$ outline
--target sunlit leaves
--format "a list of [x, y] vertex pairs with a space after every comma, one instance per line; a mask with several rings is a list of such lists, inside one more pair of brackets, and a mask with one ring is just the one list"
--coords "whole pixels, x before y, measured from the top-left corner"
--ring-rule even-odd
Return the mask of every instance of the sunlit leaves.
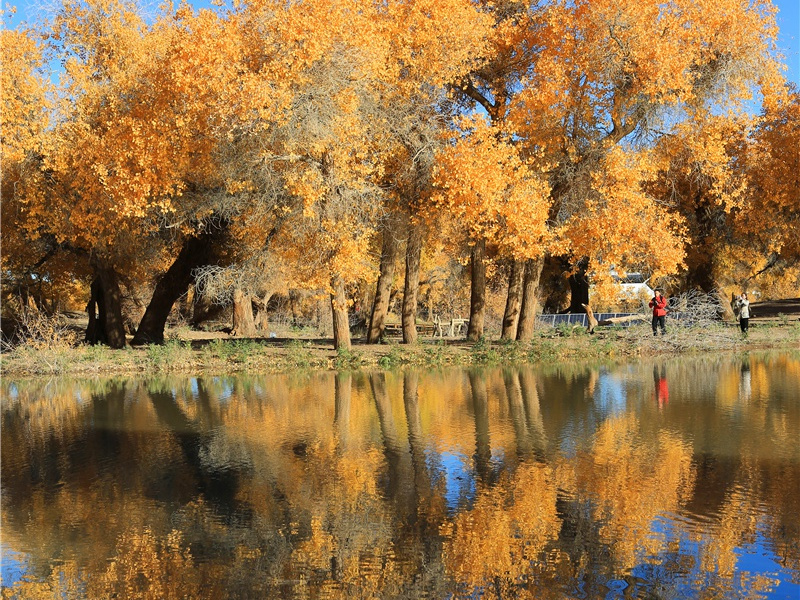
[[498, 139], [502, 135], [482, 118], [469, 122], [470, 133], [439, 153], [435, 175], [435, 183], [442, 190], [435, 198], [438, 204], [476, 236], [484, 237], [506, 248], [520, 259], [531, 258], [541, 255], [549, 238], [549, 231], [546, 224], [549, 207], [549, 187], [540, 175], [521, 159], [514, 145]]

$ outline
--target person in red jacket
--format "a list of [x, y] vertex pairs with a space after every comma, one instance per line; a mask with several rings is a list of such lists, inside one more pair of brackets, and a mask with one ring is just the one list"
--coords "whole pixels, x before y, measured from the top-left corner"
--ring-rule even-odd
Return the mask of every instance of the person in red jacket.
[[650, 300], [649, 305], [653, 310], [652, 324], [653, 334], [655, 337], [660, 327], [662, 335], [666, 335], [666, 311], [667, 301], [662, 294], [661, 289], [656, 289], [654, 297]]

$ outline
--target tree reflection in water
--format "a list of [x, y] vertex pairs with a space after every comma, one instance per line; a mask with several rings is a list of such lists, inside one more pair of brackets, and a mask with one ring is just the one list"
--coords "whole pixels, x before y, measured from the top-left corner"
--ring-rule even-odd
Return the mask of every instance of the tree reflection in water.
[[[650, 597], [789, 597], [800, 589], [799, 501], [800, 477], [800, 359], [784, 354], [583, 369], [517, 369], [384, 372], [197, 379], [3, 382], [2, 456], [4, 567], [3, 597], [180, 598], [276, 597], [483, 598]], [[654, 401], [654, 372], [669, 385], [669, 402]]]

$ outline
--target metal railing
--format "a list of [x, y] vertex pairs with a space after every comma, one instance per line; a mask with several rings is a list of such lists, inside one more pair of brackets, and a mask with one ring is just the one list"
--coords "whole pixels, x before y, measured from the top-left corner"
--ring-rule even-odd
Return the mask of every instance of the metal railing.
[[[537, 323], [554, 327], [565, 324], [569, 326], [579, 325], [584, 327], [588, 327], [588, 316], [584, 313], [569, 313], [565, 314], [541, 314], [537, 316]], [[632, 316], [639, 313], [595, 313], [595, 317], [598, 321], [602, 321], [614, 318]], [[637, 321], [629, 321], [617, 324], [622, 327], [628, 327], [631, 323]]]

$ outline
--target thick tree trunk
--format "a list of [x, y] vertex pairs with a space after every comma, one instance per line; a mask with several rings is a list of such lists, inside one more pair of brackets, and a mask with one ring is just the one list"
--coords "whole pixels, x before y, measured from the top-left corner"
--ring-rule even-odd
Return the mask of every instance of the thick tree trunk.
[[736, 320], [730, 302], [716, 276], [714, 265], [714, 259], [718, 252], [718, 238], [716, 234], [724, 220], [724, 214], [721, 208], [703, 199], [701, 191], [698, 190], [696, 201], [694, 231], [692, 237], [696, 242], [687, 247], [686, 263], [689, 267], [686, 284], [688, 288], [699, 288], [702, 292], [715, 295], [720, 304], [720, 317], [724, 320]]
[[[298, 290], [289, 290], [289, 298], [290, 308], [292, 316], [292, 325], [297, 327], [299, 322], [298, 315], [298, 304], [300, 300], [300, 296]], [[319, 327], [320, 322], [319, 313], [317, 316], [317, 327]]]
[[380, 272], [376, 288], [367, 338], [367, 343], [373, 344], [378, 342], [383, 334], [385, 321], [390, 301], [392, 284], [394, 277], [396, 263], [400, 244], [392, 227], [393, 220], [384, 228], [380, 266]]
[[252, 297], [237, 287], [233, 293], [232, 328], [232, 334], [241, 337], [252, 337], [256, 334], [256, 330], [254, 316], [252, 308]]
[[85, 309], [88, 316], [88, 322], [85, 334], [85, 342], [93, 345], [106, 343], [106, 339], [105, 332], [98, 322], [97, 309], [99, 303], [102, 303], [102, 290], [99, 279], [95, 278], [92, 282], [90, 288], [90, 298]]
[[402, 310], [402, 321], [403, 343], [410, 344], [417, 342], [416, 317], [417, 313], [422, 243], [422, 225], [410, 223], [406, 253], [406, 272]]
[[517, 341], [527, 342], [531, 340], [535, 329], [535, 325], [538, 301], [537, 296], [540, 278], [544, 264], [544, 257], [527, 260], [525, 266], [525, 274], [523, 282], [523, 296], [519, 321], [516, 336]]
[[87, 307], [89, 318], [85, 340], [91, 344], [106, 344], [115, 349], [123, 348], [126, 344], [124, 324], [121, 307], [122, 295], [119, 287], [118, 276], [113, 268], [95, 266], [95, 278], [91, 285], [91, 297]]
[[193, 270], [198, 267], [209, 264], [212, 258], [212, 237], [220, 232], [211, 232], [198, 237], [187, 238], [175, 260], [164, 275], [158, 281], [149, 304], [133, 338], [132, 345], [161, 344], [164, 340], [164, 331], [167, 319], [176, 300], [185, 293], [188, 287], [193, 281]]
[[734, 312], [731, 302], [727, 296], [726, 296], [722, 287], [719, 283], [716, 283], [715, 288], [715, 292], [720, 304], [720, 318], [726, 321], [736, 321], [736, 315]]
[[264, 331], [268, 329], [269, 322], [267, 308], [269, 302], [273, 294], [272, 292], [267, 292], [257, 301], [257, 312], [255, 316], [255, 326], [257, 331]]
[[522, 302], [524, 277], [525, 273], [525, 263], [517, 260], [513, 260], [509, 277], [509, 285], [506, 306], [502, 326], [501, 339], [506, 340], [515, 340], [520, 314], [520, 309]]
[[467, 341], [478, 341], [484, 334], [486, 295], [485, 239], [480, 239], [475, 243], [471, 255], [471, 288], [470, 317], [467, 335]]
[[332, 279], [332, 286], [333, 290], [330, 297], [332, 310], [334, 347], [337, 350], [343, 349], [348, 350], [351, 348], [351, 344], [347, 303], [345, 292], [345, 287], [341, 277], [335, 276]]
[[579, 313], [584, 312], [583, 305], [589, 304], [589, 282], [587, 276], [588, 259], [582, 257], [577, 265], [577, 271], [569, 276], [568, 280], [571, 294], [570, 303], [568, 312], [573, 313]]
[[686, 283], [688, 288], [698, 288], [705, 293], [711, 293], [715, 291], [714, 260], [716, 249], [717, 232], [722, 220], [722, 209], [712, 204], [703, 197], [702, 190], [698, 189], [695, 200], [694, 221], [692, 225], [691, 237], [695, 241], [686, 247], [686, 262], [688, 266], [687, 279]]
[[224, 308], [222, 305], [214, 303], [211, 299], [204, 295], [199, 295], [195, 292], [194, 304], [193, 302], [191, 325], [195, 327], [206, 321], [217, 318], [223, 312]]

